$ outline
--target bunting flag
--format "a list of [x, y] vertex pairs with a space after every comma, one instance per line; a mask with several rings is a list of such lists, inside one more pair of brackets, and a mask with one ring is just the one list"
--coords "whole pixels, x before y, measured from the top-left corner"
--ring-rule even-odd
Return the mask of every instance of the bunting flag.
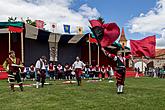
[[39, 29], [43, 29], [44, 27], [44, 21], [40, 20], [36, 20], [35, 23], [36, 21], [36, 27]]
[[8, 27], [9, 31], [14, 32], [20, 33], [23, 32], [23, 28], [22, 27], [18, 27], [10, 26]]
[[77, 28], [78, 34], [83, 34], [83, 27], [78, 26]]
[[63, 25], [64, 27], [64, 31], [65, 33], [69, 33], [70, 35], [70, 25]]
[[51, 33], [45, 30], [42, 30], [35, 27], [31, 25], [27, 24], [25, 24], [25, 38], [38, 40], [46, 42], [56, 42], [60, 44], [75, 43], [83, 42], [81, 41], [84, 39], [82, 39], [84, 35], [69, 35], [71, 34], [67, 35], [65, 33], [65, 35], [57, 33]]
[[145, 56], [148, 57], [152, 57], [150, 58], [155, 57], [155, 53], [156, 39], [155, 35], [153, 36], [149, 36], [143, 39], [139, 40], [130, 40], [131, 52], [131, 54], [139, 57]]
[[57, 28], [57, 23], [52, 23], [52, 27], [53, 29]]
[[120, 29], [116, 23], [111, 23], [103, 24], [98, 20], [91, 20], [89, 21], [92, 27], [91, 29], [97, 40], [98, 40], [102, 47], [106, 47], [109, 46], [115, 42], [118, 38], [120, 34]]

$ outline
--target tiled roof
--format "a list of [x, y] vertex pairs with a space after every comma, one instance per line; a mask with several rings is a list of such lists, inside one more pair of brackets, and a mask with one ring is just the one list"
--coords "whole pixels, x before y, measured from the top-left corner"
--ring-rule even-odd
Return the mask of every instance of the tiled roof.
[[125, 38], [124, 28], [122, 28], [122, 32], [120, 36], [120, 40], [118, 41], [127, 41], [126, 36]]
[[158, 56], [165, 55], [165, 49], [156, 49], [156, 56]]

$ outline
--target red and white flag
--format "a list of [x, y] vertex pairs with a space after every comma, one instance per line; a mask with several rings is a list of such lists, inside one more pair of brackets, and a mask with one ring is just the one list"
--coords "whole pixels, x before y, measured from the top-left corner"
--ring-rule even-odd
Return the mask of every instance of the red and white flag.
[[43, 29], [44, 27], [44, 21], [40, 20], [36, 20], [36, 27], [40, 29]]

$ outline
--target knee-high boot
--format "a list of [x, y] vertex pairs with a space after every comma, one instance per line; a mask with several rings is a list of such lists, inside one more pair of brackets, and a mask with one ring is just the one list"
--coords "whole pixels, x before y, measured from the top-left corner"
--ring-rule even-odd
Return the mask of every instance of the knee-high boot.
[[11, 89], [14, 93], [15, 92], [14, 88], [14, 84], [10, 84]]
[[23, 83], [19, 84], [21, 91], [23, 91], [23, 84], [21, 84]]
[[80, 86], [80, 82], [79, 78], [77, 78], [78, 86]]

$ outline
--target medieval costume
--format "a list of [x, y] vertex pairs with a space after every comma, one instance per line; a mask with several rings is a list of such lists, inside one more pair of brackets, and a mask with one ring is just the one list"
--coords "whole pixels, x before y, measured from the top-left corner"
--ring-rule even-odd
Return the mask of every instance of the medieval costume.
[[86, 65], [84, 70], [85, 70], [84, 78], [89, 78], [89, 65], [88, 64]]
[[64, 71], [65, 75], [65, 79], [68, 80], [72, 79], [71, 78], [71, 66], [70, 68], [69, 64], [65, 64]]
[[40, 83], [41, 83], [41, 87], [44, 87], [44, 85], [46, 77], [46, 67], [45, 66], [46, 62], [46, 58], [47, 57], [43, 56], [38, 60], [37, 61], [35, 67], [36, 69], [37, 77], [36, 81], [37, 80], [36, 84], [36, 88], [39, 88]]
[[15, 57], [15, 53], [16, 52], [12, 51], [10, 52], [9, 53], [9, 58], [7, 58], [3, 64], [3, 66], [6, 70], [8, 73], [8, 80], [11, 87], [11, 89], [14, 93], [15, 89], [14, 91], [14, 84], [16, 80], [19, 85], [22, 92], [23, 90], [23, 86], [20, 73], [20, 68], [24, 67], [23, 66], [22, 63], [20, 59]]
[[94, 77], [93, 68], [91, 64], [89, 67], [89, 77], [92, 78]]
[[100, 75], [100, 80], [103, 79], [104, 80], [106, 72], [106, 67], [105, 69], [104, 65], [102, 65]]
[[101, 70], [99, 65], [96, 65], [95, 70], [95, 76], [98, 77], [99, 77], [100, 72]]
[[30, 69], [29, 67], [30, 79], [34, 81], [35, 77], [35, 69], [34, 64], [31, 64]]
[[76, 57], [76, 61], [74, 62], [72, 66], [74, 71], [75, 71], [76, 78], [78, 83], [78, 86], [82, 85], [81, 84], [81, 80], [82, 70], [84, 69], [85, 65], [82, 61], [80, 61], [79, 57]]
[[116, 82], [117, 89], [117, 93], [123, 93], [124, 84], [126, 71], [125, 60], [132, 57], [131, 56], [131, 55], [123, 57], [122, 57], [121, 53], [118, 52], [118, 55], [111, 54], [107, 52], [103, 47], [102, 49], [105, 54], [106, 55], [114, 60], [116, 63], [117, 64], [115, 69], [116, 71], [116, 76], [117, 84]]
[[62, 80], [63, 76], [63, 68], [61, 64], [58, 64], [57, 67], [57, 72], [59, 81], [60, 80]]
[[111, 80], [114, 74], [114, 73], [112, 68], [109, 64], [106, 69], [109, 79]]
[[55, 80], [55, 68], [52, 62], [48, 65], [48, 69], [50, 80], [53, 79]]
[[21, 76], [23, 83], [26, 79], [27, 71], [27, 68], [26, 67], [22, 67], [20, 70]]

